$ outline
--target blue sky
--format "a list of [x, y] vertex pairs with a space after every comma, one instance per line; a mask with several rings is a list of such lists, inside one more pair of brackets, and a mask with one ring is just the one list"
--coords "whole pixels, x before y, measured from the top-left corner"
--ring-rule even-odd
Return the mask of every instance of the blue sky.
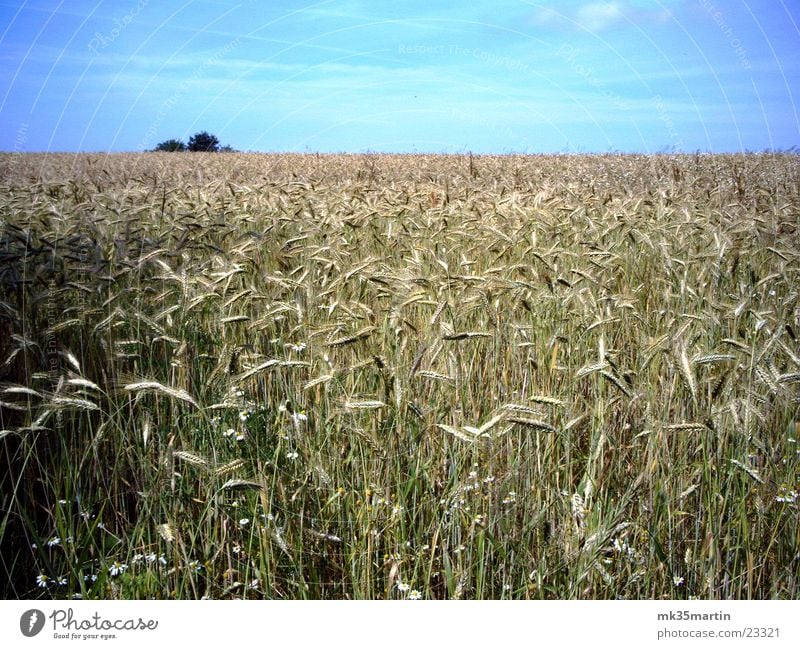
[[728, 151], [786, 149], [800, 144], [800, 4], [795, 0], [631, 0], [600, 1], [340, 0], [277, 2], [202, 0], [39, 0], [0, 2], [0, 149], [8, 151], [127, 151], [149, 149], [160, 141], [207, 130], [238, 150], [279, 151], [513, 152], [680, 151]]

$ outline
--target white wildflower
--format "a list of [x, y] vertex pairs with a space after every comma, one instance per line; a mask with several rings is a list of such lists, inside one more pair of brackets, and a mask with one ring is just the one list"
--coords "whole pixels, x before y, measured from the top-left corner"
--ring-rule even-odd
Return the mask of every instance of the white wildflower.
[[120, 562], [116, 560], [108, 569], [110, 576], [115, 577], [123, 574], [127, 569], [128, 565]]

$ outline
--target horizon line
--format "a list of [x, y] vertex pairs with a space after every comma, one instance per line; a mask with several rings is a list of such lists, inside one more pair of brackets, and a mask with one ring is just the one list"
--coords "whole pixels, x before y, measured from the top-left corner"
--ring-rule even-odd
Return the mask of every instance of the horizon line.
[[29, 151], [9, 150], [0, 150], [0, 155], [132, 155], [155, 154], [165, 155], [208, 154], [222, 155], [229, 154], [270, 155], [362, 156], [367, 155], [408, 156], [442, 156], [503, 157], [520, 156], [524, 157], [553, 156], [567, 156], [632, 155], [641, 156], [676, 155], [731, 155], [800, 154], [800, 144], [785, 148], [769, 149], [722, 150], [714, 151], [708, 149], [639, 151], [635, 150], [602, 150], [580, 151], [569, 150], [553, 151], [508, 151], [502, 152], [450, 151], [401, 151], [365, 150], [359, 151], [265, 150], [197, 151], [119, 150], [115, 151], [91, 150], [78, 151], [62, 150], [33, 150]]

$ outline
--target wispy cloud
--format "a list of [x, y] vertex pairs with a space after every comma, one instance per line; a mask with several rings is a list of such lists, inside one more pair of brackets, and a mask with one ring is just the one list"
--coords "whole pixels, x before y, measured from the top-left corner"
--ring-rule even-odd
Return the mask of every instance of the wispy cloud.
[[619, 2], [592, 2], [579, 7], [576, 13], [576, 20], [581, 26], [590, 31], [597, 32], [605, 29], [622, 19], [623, 15]]
[[[497, 0], [493, 4], [419, 0], [392, 4], [358, 0], [312, 0], [300, 10], [281, 2], [266, 16], [252, 3], [228, 4], [214, 0], [150, 3], [117, 38], [113, 33], [113, 8], [82, 23], [73, 15], [51, 20], [52, 0], [30, 0], [8, 32], [0, 58], [0, 94], [9, 96], [0, 119], [11, 127], [0, 132], [0, 148], [20, 148], [18, 134], [23, 129], [27, 150], [141, 150], [169, 137], [184, 137], [198, 129], [209, 129], [236, 148], [282, 150], [473, 150], [477, 151], [562, 150], [567, 142], [591, 151], [618, 148], [649, 151], [680, 137], [686, 148], [757, 149], [780, 140], [787, 147], [797, 143], [796, 96], [796, 32], [780, 27], [771, 10], [774, 0], [749, 0], [748, 9], [732, 2], [724, 10], [753, 66], [744, 74], [721, 29], [698, 0]], [[106, 47], [89, 47], [99, 33], [110, 40]], [[765, 21], [758, 31], [752, 24], [756, 14]]]
[[686, 0], [664, 0], [657, 2], [646, 0], [606, 0], [593, 2], [573, 1], [561, 2], [553, 6], [540, 6], [529, 18], [529, 22], [535, 26], [568, 30], [585, 30], [597, 33], [626, 22], [633, 22], [639, 25], [664, 23]]

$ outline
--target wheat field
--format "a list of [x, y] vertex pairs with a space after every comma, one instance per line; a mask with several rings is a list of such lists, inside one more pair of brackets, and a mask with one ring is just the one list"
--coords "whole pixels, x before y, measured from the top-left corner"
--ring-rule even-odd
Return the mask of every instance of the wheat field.
[[800, 164], [793, 154], [700, 155], [506, 156], [177, 154], [49, 155], [0, 155], [0, 469], [2, 578], [5, 598], [624, 599], [797, 598], [800, 594], [800, 343]]

